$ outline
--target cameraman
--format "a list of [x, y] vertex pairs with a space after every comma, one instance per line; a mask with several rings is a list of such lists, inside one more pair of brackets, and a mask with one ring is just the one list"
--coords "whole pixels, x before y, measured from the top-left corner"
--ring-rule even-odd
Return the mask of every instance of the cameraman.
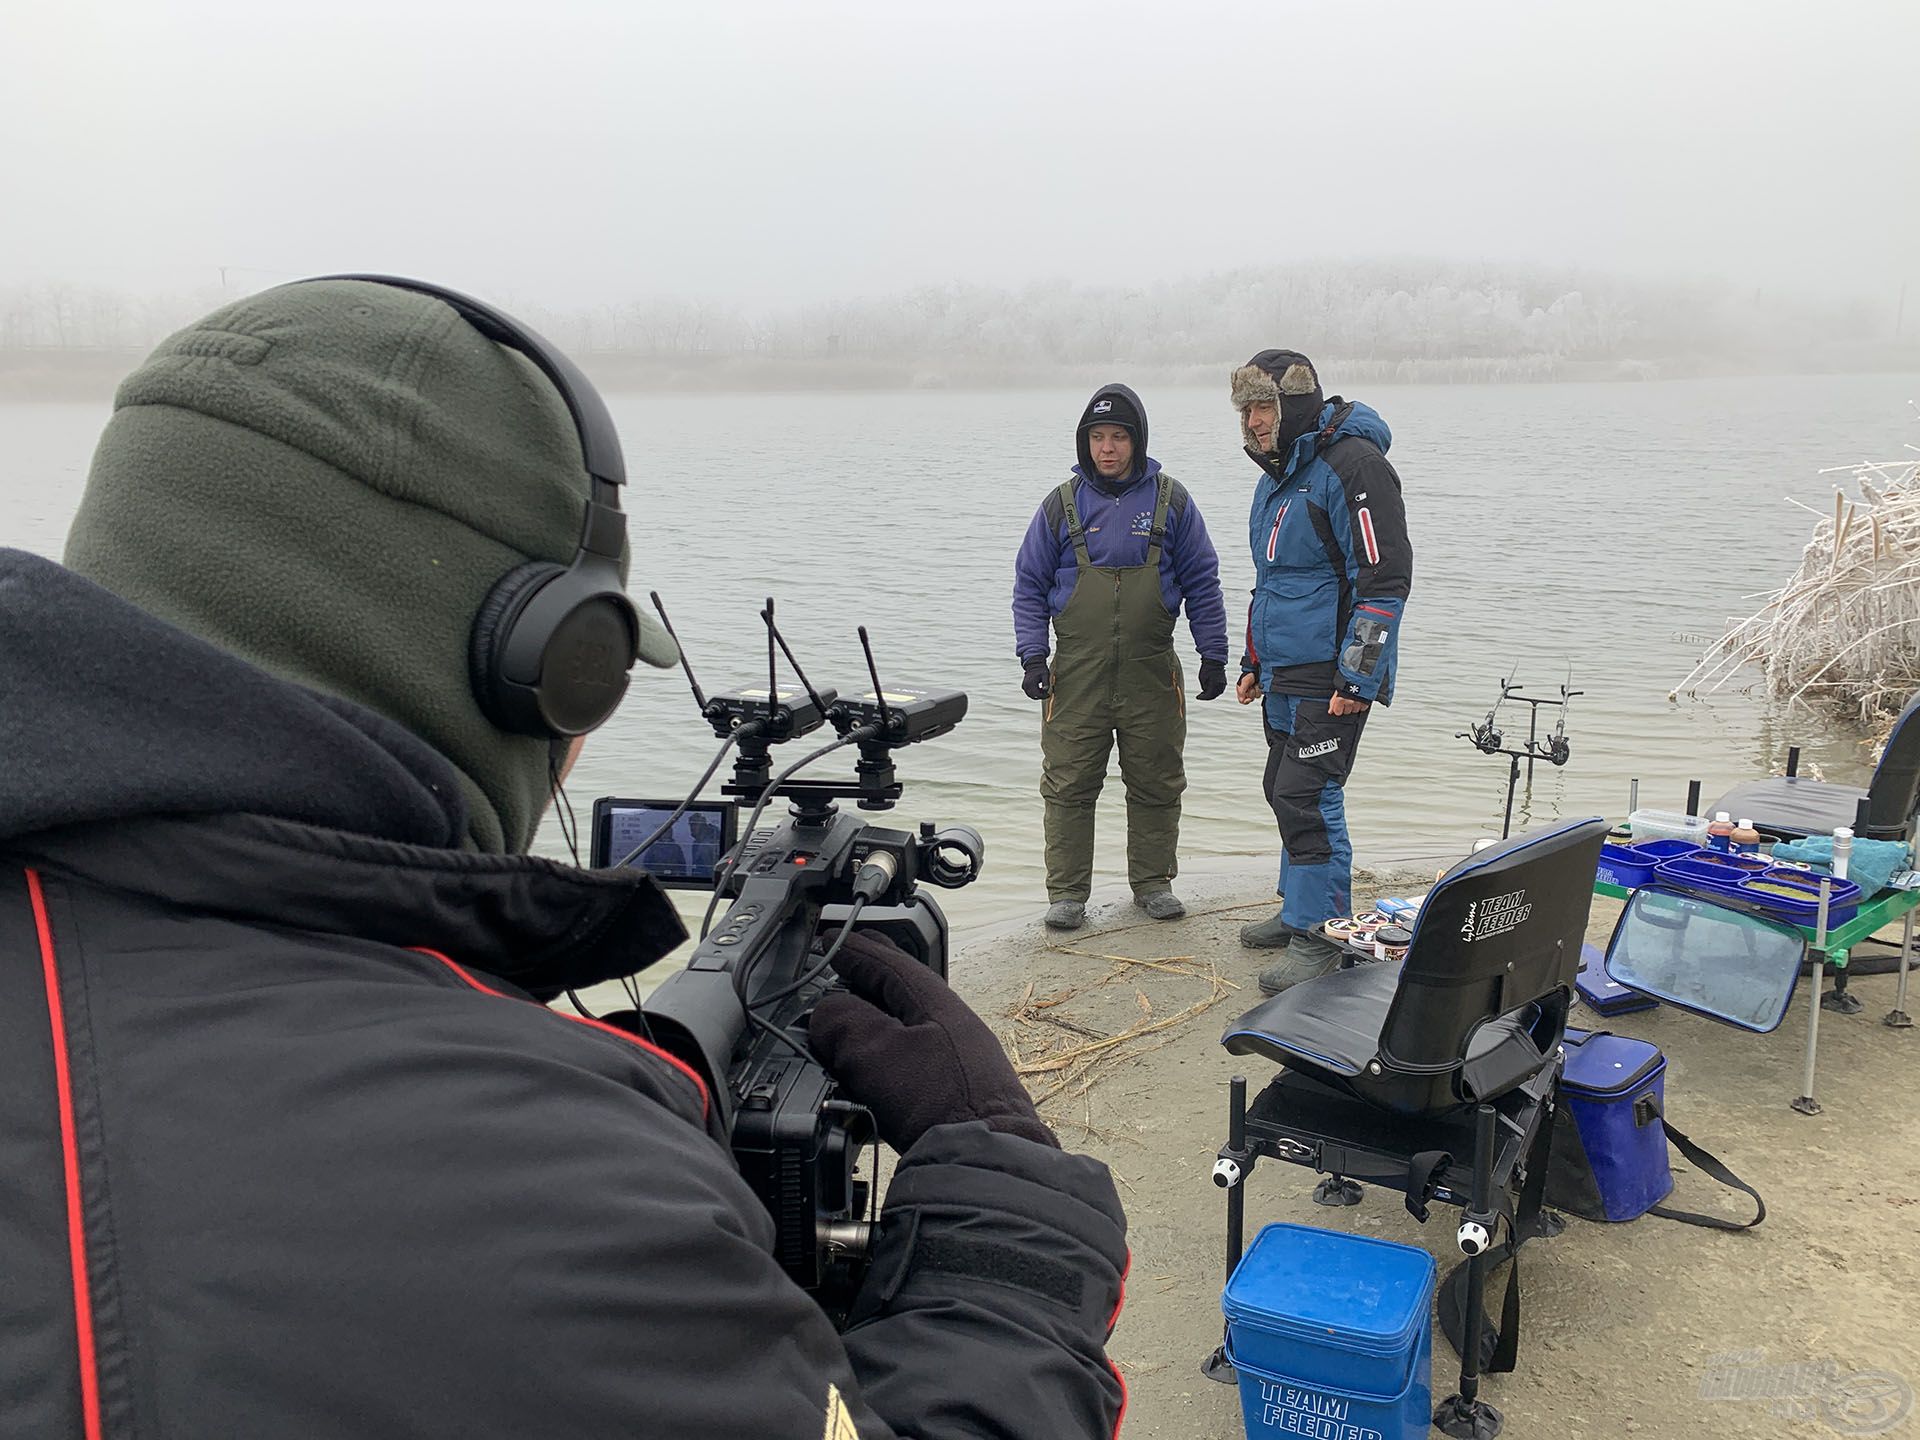
[[[630, 972], [677, 941], [680, 925], [653, 880], [634, 871], [585, 872], [524, 854], [579, 741], [562, 726], [533, 734], [503, 696], [506, 638], [588, 554], [583, 435], [526, 345], [399, 284], [331, 281], [286, 286], [228, 307], [167, 341], [122, 384], [60, 565], [0, 550], [0, 1255], [0, 1433], [8, 1436], [653, 1437], [1109, 1436], [1124, 1393], [1104, 1354], [1126, 1260], [1123, 1216], [1105, 1168], [1057, 1148], [986, 1026], [935, 977], [883, 942], [856, 935], [842, 953], [850, 990], [821, 1005], [815, 1045], [901, 1155], [865, 1288], [842, 1335], [778, 1267], [768, 1215], [735, 1171], [699, 1077], [639, 1037], [531, 1003]], [[651, 622], [620, 621], [611, 705], [633, 657], [671, 665], [672, 642]], [[567, 685], [607, 650], [586, 645], [537, 680]]]

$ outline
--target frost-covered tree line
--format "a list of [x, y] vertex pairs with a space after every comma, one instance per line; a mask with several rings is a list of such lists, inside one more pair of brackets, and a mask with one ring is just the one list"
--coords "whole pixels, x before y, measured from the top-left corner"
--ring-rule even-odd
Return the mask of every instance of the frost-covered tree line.
[[[1885, 338], [1878, 309], [1861, 304], [1800, 302], [1785, 294], [1701, 281], [1664, 283], [1524, 268], [1408, 262], [1252, 268], [1135, 288], [1077, 286], [1060, 279], [1015, 288], [953, 283], [840, 302], [748, 308], [710, 300], [652, 298], [563, 310], [526, 307], [531, 321], [576, 352], [683, 362], [730, 359], [869, 361], [909, 367], [953, 361], [1020, 369], [1119, 363], [1162, 366], [1211, 365], [1241, 359], [1263, 345], [1283, 343], [1352, 368], [1495, 361], [1514, 373], [1543, 372], [1568, 362], [1656, 360], [1678, 357], [1790, 357], [1794, 348]], [[149, 298], [55, 283], [0, 290], [0, 350], [141, 350], [222, 301], [217, 289]]]
[[557, 337], [586, 353], [619, 352], [669, 359], [709, 357], [836, 358], [910, 365], [957, 359], [1026, 369], [1111, 363], [1163, 366], [1217, 365], [1279, 342], [1357, 368], [1455, 361], [1499, 361], [1538, 368], [1569, 362], [1788, 354], [1796, 347], [1876, 339], [1885, 322], [1865, 305], [1804, 303], [1789, 296], [1705, 282], [1662, 284], [1602, 276], [1413, 263], [1249, 269], [1131, 289], [1077, 286], [1060, 279], [1014, 288], [959, 284], [926, 287], [885, 296], [754, 312], [709, 303], [657, 300], [543, 317]]

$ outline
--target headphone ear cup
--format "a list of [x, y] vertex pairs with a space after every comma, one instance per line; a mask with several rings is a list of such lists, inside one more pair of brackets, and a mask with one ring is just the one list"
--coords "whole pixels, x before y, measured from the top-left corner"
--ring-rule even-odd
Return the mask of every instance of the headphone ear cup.
[[566, 573], [567, 567], [549, 561], [528, 562], [507, 573], [489, 592], [476, 615], [471, 633], [469, 652], [470, 683], [477, 702], [491, 722], [508, 732], [546, 737], [551, 733], [531, 699], [512, 686], [502, 672], [503, 644], [515, 618], [535, 591]]

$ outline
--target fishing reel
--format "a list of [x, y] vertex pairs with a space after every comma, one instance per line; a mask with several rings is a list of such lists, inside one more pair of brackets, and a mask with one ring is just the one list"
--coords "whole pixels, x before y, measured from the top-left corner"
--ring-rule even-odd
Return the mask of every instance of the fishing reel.
[[1503, 733], [1489, 723], [1483, 722], [1473, 725], [1468, 732], [1457, 732], [1456, 738], [1468, 738], [1477, 750], [1487, 754], [1500, 754], [1504, 741]]

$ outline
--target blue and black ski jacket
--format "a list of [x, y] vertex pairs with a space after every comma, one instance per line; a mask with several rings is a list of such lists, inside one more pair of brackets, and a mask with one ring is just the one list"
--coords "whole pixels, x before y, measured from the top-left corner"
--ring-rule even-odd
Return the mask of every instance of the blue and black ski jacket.
[[1346, 697], [1391, 703], [1399, 627], [1412, 580], [1412, 550], [1407, 534], [1399, 477], [1384, 455], [1392, 440], [1388, 426], [1371, 407], [1335, 397], [1323, 407], [1318, 425], [1281, 456], [1247, 450], [1266, 473], [1252, 500], [1249, 531], [1256, 578], [1249, 609], [1243, 672], [1257, 674], [1267, 693]]

